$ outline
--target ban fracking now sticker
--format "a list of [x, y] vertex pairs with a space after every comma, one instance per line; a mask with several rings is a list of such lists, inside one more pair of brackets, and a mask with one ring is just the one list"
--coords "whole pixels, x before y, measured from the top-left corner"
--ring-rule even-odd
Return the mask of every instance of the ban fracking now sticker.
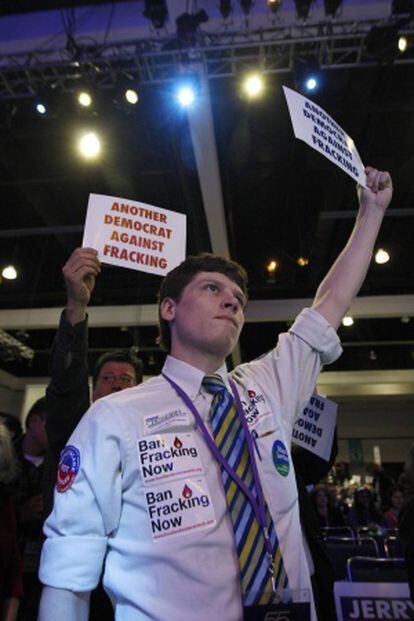
[[143, 481], [145, 485], [149, 485], [155, 482], [161, 482], [173, 479], [204, 474], [204, 469], [200, 458], [199, 447], [194, 433], [163, 433], [161, 434], [154, 434], [146, 436], [138, 441], [138, 459]]
[[272, 450], [272, 457], [275, 468], [280, 475], [284, 477], [288, 476], [290, 469], [289, 455], [285, 446], [282, 441], [276, 440], [273, 445]]
[[211, 528], [216, 522], [214, 510], [205, 479], [201, 478], [188, 478], [159, 485], [145, 491], [145, 497], [151, 532], [154, 541], [161, 540], [167, 537], [176, 537]]

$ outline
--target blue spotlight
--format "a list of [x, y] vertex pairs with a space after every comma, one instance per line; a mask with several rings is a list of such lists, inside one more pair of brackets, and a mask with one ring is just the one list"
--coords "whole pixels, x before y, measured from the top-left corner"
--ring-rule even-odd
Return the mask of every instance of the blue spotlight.
[[181, 106], [185, 108], [189, 107], [194, 103], [196, 95], [195, 90], [192, 86], [187, 84], [180, 87], [177, 92], [177, 99]]
[[318, 88], [319, 84], [318, 79], [314, 76], [310, 76], [306, 79], [305, 83], [306, 89], [309, 91], [316, 91]]
[[38, 102], [37, 104], [36, 102], [35, 108], [38, 114], [42, 115], [46, 115], [47, 111], [45, 104]]

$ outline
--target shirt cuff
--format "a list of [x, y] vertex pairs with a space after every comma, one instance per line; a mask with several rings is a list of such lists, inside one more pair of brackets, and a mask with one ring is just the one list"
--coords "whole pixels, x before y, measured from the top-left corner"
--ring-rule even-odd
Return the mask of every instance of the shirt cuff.
[[326, 320], [322, 315], [312, 308], [305, 308], [300, 313], [291, 327], [289, 331], [307, 343], [312, 348], [320, 353], [322, 364], [329, 364], [335, 361], [342, 353], [342, 349], [339, 338], [335, 330]]
[[50, 587], [67, 589], [77, 592], [88, 592], [97, 587], [101, 573], [107, 545], [107, 539], [103, 537], [90, 538], [86, 537], [56, 537], [48, 539], [44, 542], [42, 552], [39, 573], [40, 582]]

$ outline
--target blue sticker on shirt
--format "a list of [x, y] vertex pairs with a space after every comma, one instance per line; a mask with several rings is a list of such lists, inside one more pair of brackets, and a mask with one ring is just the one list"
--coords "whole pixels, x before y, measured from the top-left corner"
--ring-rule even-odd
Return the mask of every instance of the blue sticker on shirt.
[[60, 456], [60, 460], [58, 468], [56, 488], [58, 492], [62, 493], [67, 491], [71, 486], [80, 468], [80, 452], [76, 447], [69, 445], [62, 450]]
[[273, 445], [272, 450], [272, 456], [275, 467], [279, 474], [284, 477], [288, 476], [290, 469], [289, 455], [285, 446], [282, 441], [276, 440]]

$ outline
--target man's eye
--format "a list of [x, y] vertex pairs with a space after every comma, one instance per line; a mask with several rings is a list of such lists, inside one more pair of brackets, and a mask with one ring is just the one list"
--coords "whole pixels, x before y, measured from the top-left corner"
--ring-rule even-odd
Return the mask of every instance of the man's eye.
[[215, 292], [218, 291], [218, 286], [212, 283], [208, 283], [206, 287], [208, 289], [211, 291]]

